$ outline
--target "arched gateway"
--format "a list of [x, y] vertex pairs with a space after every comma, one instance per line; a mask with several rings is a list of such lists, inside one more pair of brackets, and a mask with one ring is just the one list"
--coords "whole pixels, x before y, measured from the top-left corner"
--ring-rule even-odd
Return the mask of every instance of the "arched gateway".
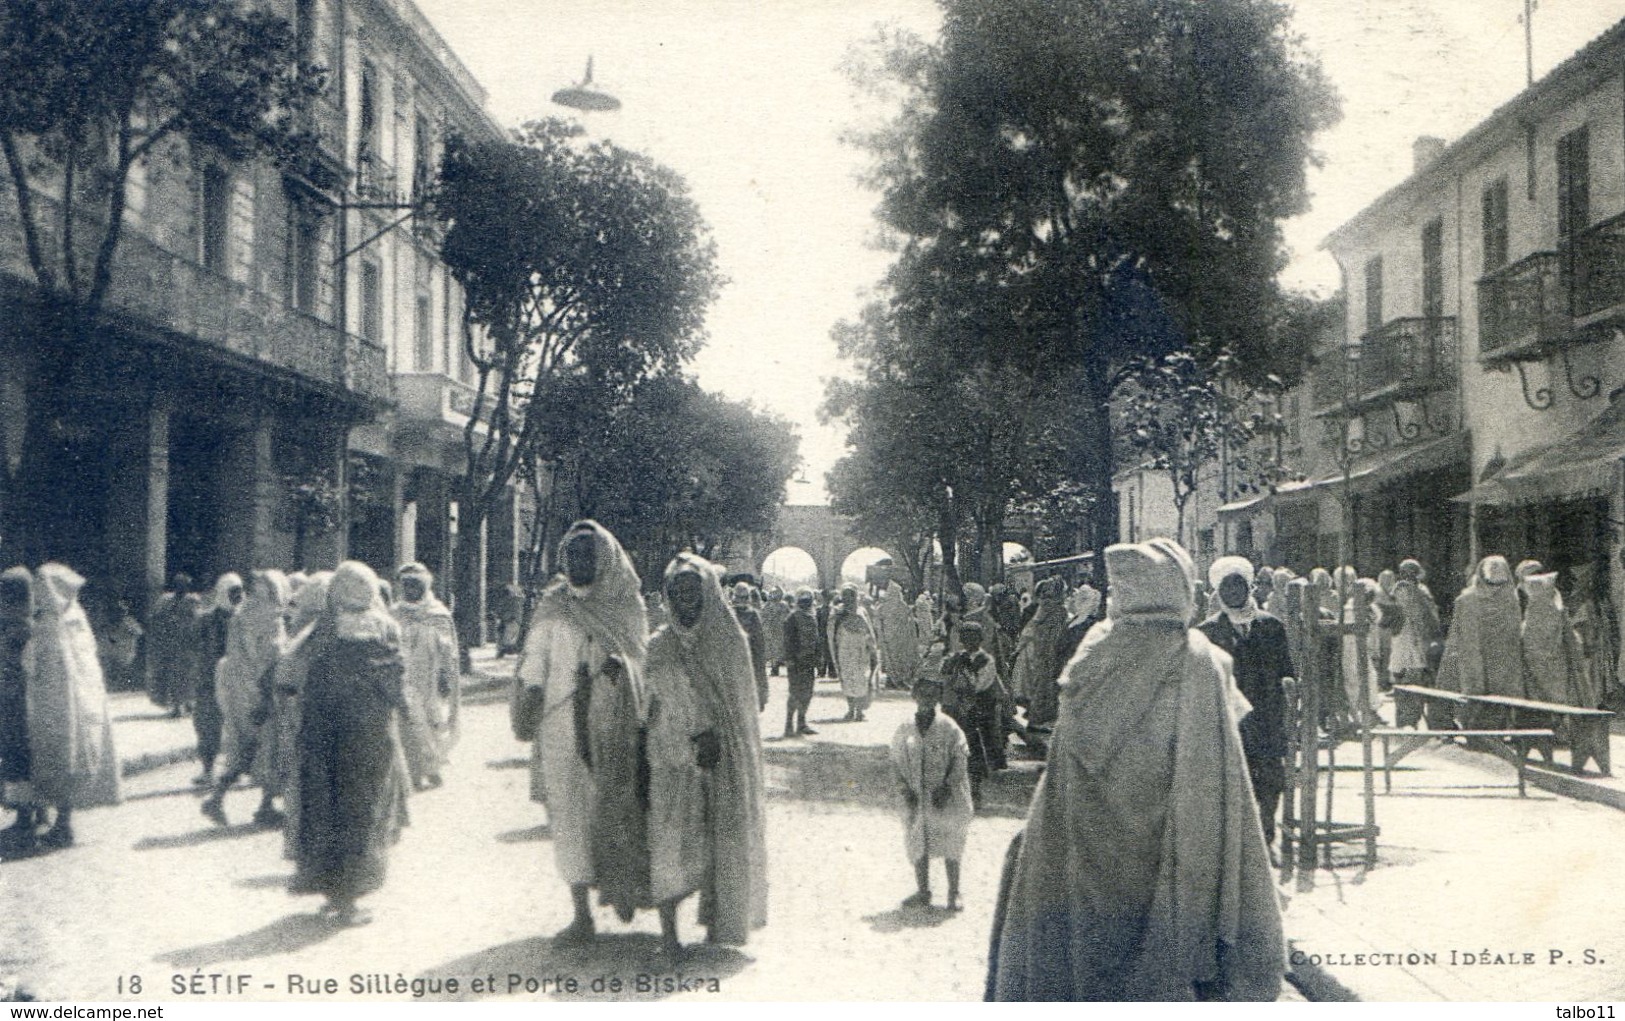
[[782, 547], [797, 547], [811, 556], [817, 568], [820, 588], [835, 588], [839, 584], [841, 567], [849, 555], [866, 545], [848, 533], [850, 519], [834, 513], [829, 507], [820, 505], [788, 505], [780, 508], [774, 529], [755, 539], [751, 571], [760, 577], [762, 573], [763, 562], [768, 555]]

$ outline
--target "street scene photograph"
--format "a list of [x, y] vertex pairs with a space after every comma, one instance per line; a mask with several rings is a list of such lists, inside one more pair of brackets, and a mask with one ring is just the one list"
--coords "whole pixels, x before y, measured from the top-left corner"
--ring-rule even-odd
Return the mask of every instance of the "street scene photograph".
[[92, 1003], [157, 1013], [174, 1005], [1098, 1001], [1531, 1003], [1562, 1018], [1610, 1018], [1625, 994], [1625, 916], [1609, 907], [1625, 832], [1625, 719], [1625, 0], [0, 0], [0, 998], [12, 1018]]

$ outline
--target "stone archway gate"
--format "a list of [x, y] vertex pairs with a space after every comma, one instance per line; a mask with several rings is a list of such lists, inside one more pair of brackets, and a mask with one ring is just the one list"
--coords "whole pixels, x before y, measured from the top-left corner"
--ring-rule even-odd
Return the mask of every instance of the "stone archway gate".
[[760, 578], [765, 559], [775, 550], [785, 547], [797, 547], [809, 554], [815, 562], [821, 588], [829, 589], [837, 586], [842, 565], [853, 552], [869, 544], [861, 542], [849, 533], [850, 519], [835, 513], [826, 505], [787, 505], [781, 507], [773, 530], [754, 537], [750, 570]]

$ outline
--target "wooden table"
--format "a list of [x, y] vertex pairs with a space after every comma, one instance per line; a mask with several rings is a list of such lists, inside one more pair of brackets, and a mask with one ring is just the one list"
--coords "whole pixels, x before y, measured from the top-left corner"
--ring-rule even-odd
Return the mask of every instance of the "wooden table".
[[1425, 719], [1429, 729], [1435, 731], [1453, 729], [1458, 726], [1462, 712], [1470, 705], [1466, 697], [1456, 692], [1423, 686], [1398, 684], [1393, 686], [1392, 691], [1395, 704], [1395, 727], [1413, 727]]
[[[1382, 741], [1385, 792], [1391, 792], [1391, 768], [1413, 751], [1434, 739], [1467, 738], [1501, 739], [1515, 749], [1516, 755], [1512, 760], [1517, 772], [1517, 785], [1520, 797], [1526, 797], [1526, 768], [1531, 748], [1541, 747], [1549, 762], [1555, 734], [1552, 729], [1436, 730], [1420, 730], [1405, 728], [1373, 728], [1372, 735]], [[1390, 748], [1394, 739], [1400, 740], [1397, 750]]]
[[[1480, 720], [1516, 729], [1520, 723], [1567, 733], [1570, 756], [1570, 772], [1580, 774], [1588, 761], [1594, 761], [1602, 775], [1611, 775], [1609, 734], [1613, 712], [1499, 695], [1473, 695], [1466, 698], [1477, 708]], [[1553, 761], [1548, 751], [1545, 756], [1548, 763]]]

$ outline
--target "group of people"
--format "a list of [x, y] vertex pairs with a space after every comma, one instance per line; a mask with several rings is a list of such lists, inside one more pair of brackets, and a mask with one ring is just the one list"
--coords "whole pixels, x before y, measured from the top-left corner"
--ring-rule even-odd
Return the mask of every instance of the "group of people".
[[580, 945], [596, 936], [592, 892], [625, 922], [641, 909], [658, 911], [664, 952], [674, 961], [684, 954], [677, 918], [683, 900], [698, 894], [698, 919], [711, 943], [742, 946], [767, 916], [766, 843], [759, 715], [765, 704], [763, 660], [753, 660], [750, 642], [722, 587], [721, 569], [690, 553], [671, 560], [660, 586], [665, 619], [653, 631], [635, 567], [612, 533], [595, 522], [583, 520], [567, 531], [558, 549], [561, 572], [538, 599], [515, 679], [511, 707], [514, 734], [532, 747], [531, 796], [546, 805], [559, 876], [569, 889], [574, 917], [553, 941], [559, 946]]
[[[291, 891], [326, 895], [323, 913], [346, 925], [368, 920], [356, 902], [383, 883], [389, 849], [405, 823], [407, 793], [437, 787], [458, 726], [459, 662], [450, 612], [434, 593], [431, 572], [416, 562], [400, 568], [393, 587], [360, 562], [306, 575], [268, 569], [220, 575], [205, 600], [186, 575], [177, 575], [148, 615], [146, 657], [150, 697], [174, 717], [190, 713], [197, 739], [202, 814], [221, 827], [229, 823], [225, 801], [240, 779], [250, 776], [260, 789], [254, 825], [285, 828], [284, 853], [297, 864]], [[4, 803], [18, 813], [5, 842], [14, 855], [72, 843], [71, 809], [117, 803], [119, 769], [94, 634], [75, 598], [84, 579], [61, 565], [47, 564], [34, 577], [20, 567], [4, 574], [4, 705], [0, 707], [0, 765], [5, 781]], [[46, 807], [56, 809], [52, 828], [38, 835]]]
[[[1433, 686], [1466, 694], [1493, 694], [1588, 708], [1618, 699], [1617, 626], [1606, 598], [1597, 598], [1593, 568], [1576, 568], [1570, 587], [1572, 599], [1564, 600], [1558, 573], [1529, 558], [1513, 567], [1507, 557], [1491, 554], [1480, 561], [1445, 618], [1427, 582], [1427, 573], [1418, 559], [1407, 559], [1369, 579], [1347, 565], [1335, 571], [1317, 568], [1301, 579], [1287, 568], [1261, 568], [1257, 573], [1257, 602], [1287, 624], [1297, 655], [1317, 657], [1323, 676], [1334, 676], [1342, 682], [1328, 686], [1331, 716], [1346, 724], [1373, 710], [1376, 697], [1397, 684]], [[1318, 649], [1304, 645], [1304, 623], [1310, 614], [1324, 625], [1355, 625], [1354, 635], [1325, 630]]]
[[1521, 561], [1514, 570], [1505, 556], [1493, 555], [1481, 559], [1466, 587], [1455, 600], [1449, 636], [1445, 639], [1435, 681], [1438, 687], [1468, 695], [1499, 695], [1584, 708], [1616, 703], [1619, 699], [1617, 661], [1611, 639], [1618, 633], [1603, 602], [1592, 598], [1590, 568], [1576, 570], [1573, 607], [1567, 607], [1556, 574], [1534, 560]]

